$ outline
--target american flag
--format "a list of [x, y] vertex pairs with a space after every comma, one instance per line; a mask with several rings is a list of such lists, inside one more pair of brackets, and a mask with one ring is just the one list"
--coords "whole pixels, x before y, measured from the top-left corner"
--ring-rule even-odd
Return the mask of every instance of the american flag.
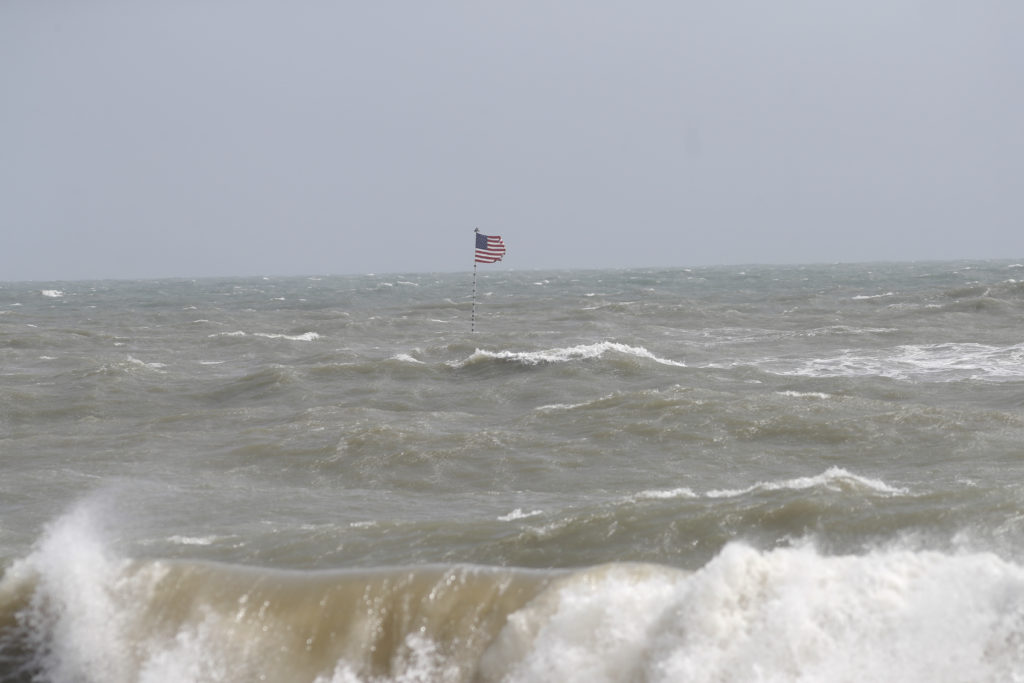
[[476, 235], [475, 263], [492, 263], [501, 261], [506, 251], [505, 244], [500, 236], [490, 236], [477, 232]]

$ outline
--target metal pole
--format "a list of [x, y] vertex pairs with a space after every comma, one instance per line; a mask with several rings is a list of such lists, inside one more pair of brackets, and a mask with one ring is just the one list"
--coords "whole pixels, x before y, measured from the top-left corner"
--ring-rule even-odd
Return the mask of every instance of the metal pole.
[[475, 315], [477, 291], [477, 265], [474, 261], [473, 274], [473, 292], [472, 301], [471, 324], [471, 333], [475, 331]]
[[[475, 332], [475, 315], [477, 292], [477, 273], [476, 250], [476, 244], [474, 244], [474, 255], [473, 278], [473, 291], [472, 300], [471, 323], [471, 333]], [[474, 227], [474, 235], [479, 234], [479, 227]]]

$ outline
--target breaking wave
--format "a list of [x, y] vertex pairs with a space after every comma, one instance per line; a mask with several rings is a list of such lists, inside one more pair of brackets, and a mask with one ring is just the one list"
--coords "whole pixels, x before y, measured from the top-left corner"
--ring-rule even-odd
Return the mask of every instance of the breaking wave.
[[804, 360], [794, 363], [779, 359], [772, 359], [758, 363], [762, 368], [775, 374], [810, 377], [850, 377], [877, 376], [900, 380], [955, 381], [970, 379], [989, 381], [1015, 380], [1024, 377], [1024, 344], [1002, 347], [974, 343], [943, 343], [924, 345], [906, 345], [879, 351], [851, 350], [835, 357]]
[[761, 482], [743, 489], [729, 490], [713, 490], [706, 493], [706, 497], [715, 498], [735, 497], [759, 491], [800, 490], [820, 487], [835, 491], [850, 490], [862, 490], [877, 494], [890, 495], [901, 495], [909, 493], [908, 488], [894, 487], [882, 481], [853, 474], [840, 467], [831, 467], [819, 476], [801, 477], [778, 482]]
[[363, 681], [686, 681], [1017, 680], [1024, 671], [1024, 568], [990, 553], [955, 554], [894, 549], [855, 555], [826, 556], [811, 545], [763, 550], [732, 542], [695, 573], [657, 564], [615, 563], [569, 570], [535, 570], [458, 565], [334, 571], [292, 571], [181, 561], [129, 559], [116, 552], [95, 509], [82, 505], [52, 524], [31, 554], [9, 566], [0, 584], [0, 680], [163, 683], [272, 680], [320, 683]]
[[462, 367], [483, 361], [496, 360], [516, 363], [527, 366], [560, 363], [600, 358], [610, 354], [651, 361], [664, 365], [686, 367], [685, 363], [657, 356], [645, 348], [613, 342], [605, 341], [593, 344], [570, 346], [537, 351], [490, 351], [477, 349], [466, 361], [450, 363], [454, 367]]

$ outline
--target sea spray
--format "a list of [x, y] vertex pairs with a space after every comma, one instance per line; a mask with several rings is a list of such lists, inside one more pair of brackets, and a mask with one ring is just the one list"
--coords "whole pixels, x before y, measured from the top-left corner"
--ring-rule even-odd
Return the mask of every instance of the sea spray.
[[103, 540], [102, 513], [94, 500], [79, 505], [50, 525], [36, 549], [27, 557], [15, 563], [4, 575], [0, 591], [14, 606], [23, 605], [13, 616], [16, 625], [3, 634], [3, 640], [23, 650], [28, 659], [11, 664], [15, 671], [34, 675], [51, 681], [94, 680], [122, 681], [130, 679], [130, 645], [127, 640], [134, 588], [123, 582], [123, 572], [127, 563], [110, 552]]
[[1024, 670], [1024, 651], [1018, 646], [1024, 636], [1024, 569], [990, 554], [952, 555], [933, 552], [879, 551], [860, 556], [823, 557], [810, 546], [762, 552], [735, 543], [692, 578], [671, 606], [651, 650], [648, 672], [649, 680], [716, 681], [720, 680], [813, 681], [899, 680], [904, 681], [1016, 681]]

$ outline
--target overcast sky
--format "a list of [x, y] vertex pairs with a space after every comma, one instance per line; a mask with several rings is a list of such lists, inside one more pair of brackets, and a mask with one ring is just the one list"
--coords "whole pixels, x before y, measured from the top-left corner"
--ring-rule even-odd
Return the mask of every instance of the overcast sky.
[[1024, 257], [1024, 3], [1019, 0], [714, 0], [451, 2], [324, 0], [2, 0], [0, 9], [0, 281], [470, 270], [473, 227], [505, 237], [509, 255], [494, 268], [537, 269]]

